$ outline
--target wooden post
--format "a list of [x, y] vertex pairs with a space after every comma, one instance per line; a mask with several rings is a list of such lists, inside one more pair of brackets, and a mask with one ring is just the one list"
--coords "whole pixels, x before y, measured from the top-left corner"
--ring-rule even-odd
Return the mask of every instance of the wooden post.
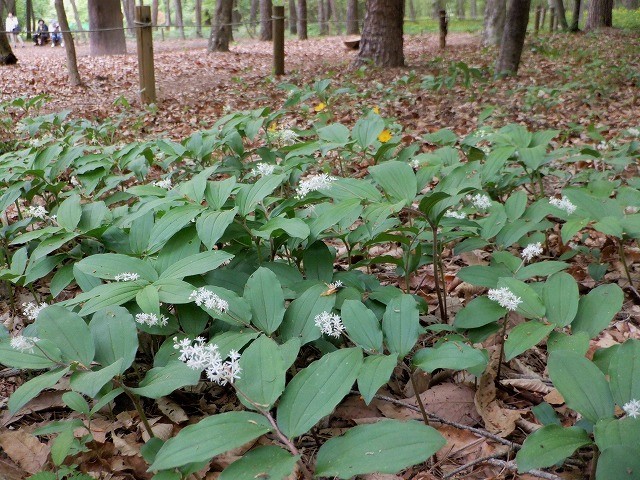
[[540, 23], [542, 11], [542, 8], [539, 4], [536, 8], [535, 12], [535, 16], [534, 29], [535, 35], [538, 35], [540, 27]]
[[149, 104], [156, 102], [156, 97], [152, 33], [151, 10], [151, 6], [136, 6], [135, 11], [135, 25], [139, 28], [136, 28], [137, 44], [139, 74], [140, 94], [142, 103]]
[[273, 69], [274, 75], [284, 75], [285, 71], [284, 54], [284, 39], [285, 25], [284, 21], [285, 19], [284, 6], [273, 6], [273, 13], [272, 17], [273, 21]]
[[440, 42], [440, 49], [443, 50], [446, 48], [446, 38], [448, 31], [448, 23], [446, 14], [446, 10], [443, 9], [439, 11], [439, 20]]

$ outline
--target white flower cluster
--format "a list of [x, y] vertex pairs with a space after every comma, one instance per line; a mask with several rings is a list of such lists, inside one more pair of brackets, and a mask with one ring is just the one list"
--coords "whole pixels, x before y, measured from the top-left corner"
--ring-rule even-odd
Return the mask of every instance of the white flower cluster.
[[276, 166], [265, 163], [259, 163], [251, 170], [250, 175], [253, 176], [265, 176], [273, 174], [275, 167]]
[[46, 209], [42, 206], [29, 206], [27, 211], [27, 215], [30, 217], [41, 219], [45, 219], [48, 213]]
[[521, 253], [521, 257], [525, 262], [529, 262], [535, 257], [539, 256], [543, 253], [543, 249], [540, 241], [536, 243], [529, 244], [525, 247]]
[[75, 176], [71, 176], [70, 181], [70, 182], [72, 186], [77, 187], [81, 186], [81, 184], [79, 180]]
[[338, 338], [345, 329], [340, 316], [326, 311], [323, 312], [315, 316], [314, 323], [321, 331], [324, 334]]
[[10, 344], [11, 347], [22, 352], [32, 353], [35, 345], [40, 339], [37, 337], [26, 337], [22, 335], [17, 335], [11, 339]]
[[180, 351], [179, 360], [184, 362], [191, 368], [195, 370], [204, 370], [206, 375], [209, 380], [220, 385], [232, 384], [235, 380], [240, 378], [241, 368], [239, 365], [240, 354], [232, 349], [230, 352], [228, 361], [223, 361], [222, 357], [219, 352], [217, 345], [213, 344], [205, 343], [205, 339], [201, 337], [196, 337], [193, 341], [188, 338], [178, 341], [177, 337], [174, 337], [174, 348]]
[[640, 135], [640, 130], [637, 128], [630, 128], [626, 130], [628, 134], [635, 137], [639, 137]]
[[166, 178], [166, 179], [156, 181], [151, 184], [160, 188], [166, 189], [168, 190], [172, 188], [172, 182], [170, 178]]
[[222, 313], [229, 308], [228, 302], [224, 300], [214, 293], [204, 287], [201, 287], [190, 294], [189, 300], [194, 301], [197, 306], [204, 305], [207, 309], [214, 310], [220, 313]]
[[141, 276], [137, 273], [131, 272], [124, 272], [116, 275], [115, 274], [114, 280], [118, 282], [134, 281], [138, 280]]
[[490, 197], [486, 195], [482, 194], [477, 194], [472, 197], [470, 196], [468, 197], [474, 207], [480, 210], [485, 210], [491, 207], [492, 201]]
[[633, 418], [636, 418], [640, 416], [640, 400], [633, 399], [627, 403], [623, 405], [623, 409], [627, 415]]
[[281, 144], [286, 145], [293, 145], [298, 137], [298, 136], [293, 130], [289, 129], [284, 129], [277, 132], [277, 136]]
[[421, 167], [422, 163], [417, 159], [413, 159], [410, 163], [411, 167], [415, 170], [419, 169]]
[[299, 200], [309, 193], [313, 191], [317, 191], [322, 189], [326, 189], [330, 188], [331, 184], [337, 179], [324, 173], [322, 174], [310, 176], [300, 181], [300, 182], [296, 191], [296, 196]]
[[498, 289], [490, 289], [488, 292], [488, 298], [493, 301], [496, 301], [501, 306], [506, 309], [511, 311], [515, 311], [522, 302], [522, 298], [518, 297], [513, 293], [506, 287], [503, 287]]
[[336, 289], [340, 288], [344, 285], [342, 281], [338, 280], [335, 281], [335, 282], [328, 284], [328, 287], [331, 289]]
[[32, 302], [27, 303], [22, 303], [23, 310], [23, 314], [30, 320], [36, 320], [41, 310], [48, 306], [48, 304], [44, 302], [39, 304]]
[[568, 199], [568, 197], [563, 195], [561, 199], [558, 199], [554, 197], [550, 197], [549, 203], [553, 206], [565, 211], [569, 214], [571, 214], [575, 211], [577, 207]]
[[448, 210], [449, 211], [445, 212], [444, 217], [452, 218], [457, 219], [464, 219], [467, 217], [464, 213], [456, 211]]
[[149, 326], [166, 326], [168, 323], [168, 318], [163, 315], [157, 315], [153, 313], [138, 313], [135, 317], [135, 321], [141, 324], [145, 324]]

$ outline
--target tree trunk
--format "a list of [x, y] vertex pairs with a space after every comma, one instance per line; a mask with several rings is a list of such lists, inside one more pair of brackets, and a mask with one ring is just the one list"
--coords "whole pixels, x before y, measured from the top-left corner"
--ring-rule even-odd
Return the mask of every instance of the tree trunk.
[[502, 39], [505, 26], [507, 4], [507, 0], [487, 0], [485, 10], [483, 37], [483, 44], [486, 46], [500, 45]]
[[260, 36], [260, 40], [265, 41], [272, 41], [272, 0], [260, 0], [260, 13], [261, 23]]
[[327, 19], [328, 20], [333, 16], [335, 28], [334, 31], [337, 35], [342, 35], [342, 17], [341, 13], [336, 4], [335, 0], [328, 0], [329, 5], [331, 13]]
[[129, 35], [135, 35], [134, 27], [135, 5], [135, 0], [122, 0], [122, 7], [126, 21], [127, 31], [125, 32]]
[[67, 59], [67, 65], [69, 77], [69, 82], [71, 86], [76, 86], [81, 85], [81, 79], [78, 71], [75, 47], [72, 35], [70, 31], [68, 20], [64, 9], [63, 0], [56, 0], [54, 1], [58, 22], [62, 31], [62, 32]]
[[470, 5], [470, 15], [473, 20], [476, 20], [477, 18], [477, 0], [471, 0]]
[[574, 0], [572, 18], [572, 22], [569, 29], [572, 32], [579, 32], [579, 24], [581, 4], [581, 0]]
[[90, 53], [95, 56], [100, 55], [126, 54], [126, 45], [123, 27], [123, 16], [120, 7], [120, 0], [88, 0], [88, 8], [90, 28]]
[[319, 35], [323, 36], [328, 34], [328, 24], [326, 23], [326, 19], [325, 4], [324, 0], [318, 0], [318, 15], [319, 31]]
[[371, 59], [376, 66], [391, 67], [404, 67], [403, 38], [404, 1], [371, 0], [367, 0], [364, 26], [358, 55], [354, 62], [357, 67]]
[[259, 0], [251, 0], [250, 3], [250, 25], [251, 31], [255, 32], [258, 18], [259, 4]]
[[202, 0], [195, 0], [194, 6], [195, 20], [196, 32], [196, 36], [200, 38], [202, 37]]
[[622, 3], [625, 9], [635, 10], [639, 8], [640, 8], [640, 0], [622, 0]]
[[587, 19], [586, 30], [593, 30], [605, 27], [612, 27], [612, 18], [613, 0], [589, 0], [589, 7]]
[[185, 32], [184, 28], [183, 15], [182, 0], [174, 0], [175, 8], [175, 16], [176, 26], [178, 27], [181, 39], [185, 41]]
[[0, 65], [12, 65], [17, 63], [17, 58], [13, 53], [6, 33], [4, 31], [3, 27], [0, 31]]
[[556, 15], [557, 21], [560, 25], [564, 31], [568, 31], [569, 27], [568, 23], [566, 19], [566, 14], [563, 0], [554, 0], [554, 5], [556, 9]]
[[499, 74], [515, 75], [518, 69], [523, 48], [529, 16], [529, 12], [531, 0], [510, 0], [508, 8], [507, 15], [496, 71]]
[[464, 20], [466, 15], [465, 12], [465, 1], [467, 0], [457, 0], [457, 4], [456, 13], [458, 19], [462, 19]]
[[411, 22], [416, 23], [417, 21], [417, 16], [416, 11], [415, 4], [414, 0], [409, 0], [408, 5], [409, 3], [409, 17]]
[[171, 26], [172, 24], [171, 15], [171, 11], [170, 0], [164, 0], [164, 4], [165, 24], [168, 31]]
[[[358, 35], [359, 33], [358, 6], [358, 0], [347, 0], [346, 27], [346, 31], [347, 35]], [[410, 0], [410, 6], [413, 5], [413, 0]]]
[[298, 0], [298, 36], [299, 40], [308, 40], [307, 22], [307, 0]]
[[152, 0], [151, 11], [152, 23], [155, 27], [158, 23], [159, 4], [159, 0]]
[[208, 52], [228, 52], [232, 26], [229, 24], [232, 22], [233, 0], [217, 0], [215, 18], [212, 24], [208, 47]]
[[33, 14], [33, 5], [32, 0], [28, 0], [26, 1], [25, 10], [25, 23], [26, 37], [29, 41], [32, 37], [31, 32], [31, 22], [30, 20]]
[[296, 0], [289, 0], [289, 26], [290, 34], [296, 35], [298, 30], [298, 25]]
[[87, 36], [84, 32], [82, 23], [77, 7], [75, 0], [69, 0], [72, 8], [74, 19], [76, 26], [76, 28], [80, 33], [77, 34], [78, 38], [86, 41]]

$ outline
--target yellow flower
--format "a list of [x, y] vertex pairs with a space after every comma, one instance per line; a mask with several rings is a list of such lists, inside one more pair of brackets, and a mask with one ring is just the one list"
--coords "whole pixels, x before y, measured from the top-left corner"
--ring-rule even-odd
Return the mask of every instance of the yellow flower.
[[268, 130], [270, 132], [275, 132], [277, 129], [277, 123], [275, 122], [273, 122], [269, 125]]
[[315, 112], [320, 112], [326, 109], [326, 104], [322, 102], [321, 102], [314, 107]]
[[382, 143], [386, 143], [387, 142], [392, 138], [392, 134], [391, 133], [388, 129], [385, 129], [378, 135], [377, 139]]
[[372, 109], [372, 110], [374, 113], [379, 115], [380, 114], [380, 110], [378, 106], [374, 106]]

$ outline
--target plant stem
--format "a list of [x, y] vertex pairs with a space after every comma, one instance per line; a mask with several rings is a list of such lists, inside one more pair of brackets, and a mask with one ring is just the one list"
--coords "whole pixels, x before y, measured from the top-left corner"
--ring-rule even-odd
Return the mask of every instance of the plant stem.
[[121, 382], [118, 382], [120, 386], [126, 394], [132, 401], [134, 404], [134, 406], [140, 417], [144, 427], [151, 439], [155, 437], [154, 433], [143, 409], [138, 395], [137, 395]]
[[429, 426], [429, 422], [428, 415], [426, 411], [423, 403], [419, 393], [417, 389], [417, 385], [414, 376], [414, 372], [409, 371], [411, 383], [413, 388], [415, 397], [421, 413], [423, 418], [423, 421], [425, 425]]
[[433, 235], [433, 242], [432, 246], [433, 252], [432, 256], [433, 258], [433, 267], [436, 292], [438, 299], [438, 304], [440, 312], [441, 318], [441, 323], [447, 323], [447, 315], [445, 305], [443, 298], [443, 292], [441, 290], [438, 268], [439, 259], [438, 261], [439, 254], [438, 249], [437, 230], [437, 226], [433, 224], [430, 224], [432, 229]]
[[622, 242], [620, 239], [616, 239], [618, 240], [619, 250], [619, 254], [621, 261], [622, 261], [626, 276], [630, 286], [633, 287], [633, 283], [628, 266], [627, 260], [626, 259], [626, 255], [624, 251], [624, 247]]
[[590, 467], [589, 478], [591, 480], [596, 480], [596, 477], [597, 465], [600, 454], [598, 447], [594, 443], [593, 448], [593, 453], [592, 462]]
[[499, 360], [496, 375], [495, 383], [498, 384], [500, 380], [501, 370], [503, 360], [504, 356], [504, 349], [506, 330], [508, 322], [508, 313], [503, 320], [503, 324], [502, 329], [500, 333], [500, 349]]

